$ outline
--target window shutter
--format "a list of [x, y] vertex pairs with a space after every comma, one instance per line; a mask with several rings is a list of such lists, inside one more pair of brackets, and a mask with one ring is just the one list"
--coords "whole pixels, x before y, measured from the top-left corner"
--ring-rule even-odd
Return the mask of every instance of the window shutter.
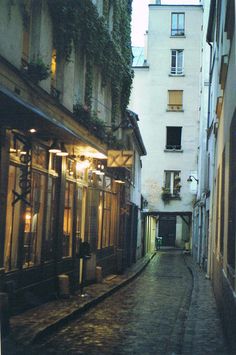
[[176, 105], [181, 106], [182, 106], [182, 96], [183, 92], [178, 90], [179, 91], [175, 90], [171, 90], [170, 92], [169, 90], [169, 104], [171, 105], [178, 106]]

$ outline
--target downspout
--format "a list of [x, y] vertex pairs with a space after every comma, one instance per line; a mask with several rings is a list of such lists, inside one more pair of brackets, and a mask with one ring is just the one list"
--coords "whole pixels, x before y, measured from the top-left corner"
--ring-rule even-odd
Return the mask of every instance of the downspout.
[[[210, 205], [209, 211], [210, 211], [209, 215], [209, 219], [208, 224], [209, 222], [208, 233], [208, 238], [207, 263], [207, 269], [206, 278], [210, 278], [212, 271], [212, 257], [211, 253], [212, 249], [212, 206], [211, 207]], [[207, 131], [208, 132], [210, 120], [210, 116], [211, 96], [212, 76], [212, 69], [213, 71], [212, 62], [212, 54], [213, 48], [211, 43], [207, 40], [207, 42], [210, 47], [210, 59], [209, 76], [209, 80], [208, 99], [208, 108], [207, 127]], [[207, 133], [206, 150], [208, 153], [208, 133]], [[211, 205], [212, 205], [212, 194], [211, 192], [210, 197]]]
[[[211, 93], [212, 77], [212, 70], [211, 66], [212, 60], [212, 45], [207, 39], [207, 42], [210, 47], [210, 62], [209, 69], [209, 80], [208, 97], [208, 106], [207, 123], [207, 130], [209, 129], [210, 117], [210, 111], [211, 97]], [[206, 151], [208, 151], [208, 138], [207, 136], [206, 147]]]

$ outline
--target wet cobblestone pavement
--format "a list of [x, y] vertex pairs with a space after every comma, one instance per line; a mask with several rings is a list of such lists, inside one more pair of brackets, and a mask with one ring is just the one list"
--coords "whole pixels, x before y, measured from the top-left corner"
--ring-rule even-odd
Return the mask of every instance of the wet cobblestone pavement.
[[[227, 355], [228, 353], [225, 346], [220, 323], [217, 313], [209, 280], [205, 280], [204, 275], [197, 270], [193, 272], [194, 279], [189, 271], [192, 258], [183, 256], [181, 251], [171, 250], [173, 251], [163, 251], [154, 257], [139, 277], [123, 288], [78, 318], [51, 335], [42, 339], [40, 343], [21, 350], [17, 354], [92, 354], [138, 354], [175, 355], [179, 354], [188, 355], [199, 355], [212, 354]], [[197, 283], [193, 286], [193, 278]], [[199, 296], [201, 305], [198, 301]]]

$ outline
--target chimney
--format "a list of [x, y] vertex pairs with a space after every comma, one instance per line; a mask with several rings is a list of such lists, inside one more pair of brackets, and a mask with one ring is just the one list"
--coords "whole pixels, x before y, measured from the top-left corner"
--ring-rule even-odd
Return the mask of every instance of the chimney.
[[161, 0], [156, 0], [156, 4], [159, 5], [161, 5]]

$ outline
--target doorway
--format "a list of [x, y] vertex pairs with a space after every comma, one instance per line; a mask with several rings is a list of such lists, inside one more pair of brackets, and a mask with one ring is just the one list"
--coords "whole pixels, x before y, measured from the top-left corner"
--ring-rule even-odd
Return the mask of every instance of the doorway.
[[162, 237], [162, 246], [166, 246], [173, 247], [175, 246], [176, 236], [176, 216], [160, 216], [159, 221], [159, 237]]

